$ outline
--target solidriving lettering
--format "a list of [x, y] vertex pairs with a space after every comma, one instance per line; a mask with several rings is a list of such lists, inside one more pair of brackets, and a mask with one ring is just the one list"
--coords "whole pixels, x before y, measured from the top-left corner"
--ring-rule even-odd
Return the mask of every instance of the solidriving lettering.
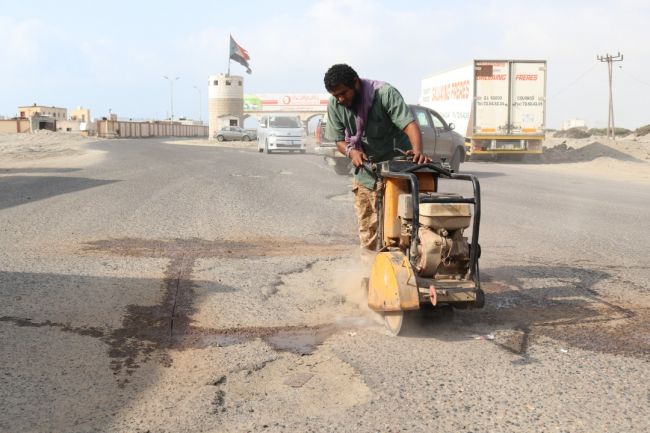
[[464, 80], [456, 82], [442, 85], [435, 87], [431, 88], [431, 101], [439, 101], [455, 99], [457, 100], [462, 99], [469, 99], [469, 80]]

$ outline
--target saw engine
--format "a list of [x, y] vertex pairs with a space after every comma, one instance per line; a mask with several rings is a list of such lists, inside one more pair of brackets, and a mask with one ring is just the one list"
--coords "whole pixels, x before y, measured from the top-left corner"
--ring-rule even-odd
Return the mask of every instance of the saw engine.
[[423, 203], [423, 198], [461, 198], [456, 194], [429, 192], [420, 194], [419, 215], [418, 242], [412, 242], [411, 236], [413, 215], [412, 200], [411, 194], [400, 194], [398, 201], [398, 216], [400, 220], [400, 247], [405, 249], [410, 247], [412, 256], [415, 257], [415, 270], [420, 277], [449, 280], [460, 279], [464, 277], [469, 270], [470, 254], [470, 247], [467, 238], [463, 236], [464, 230], [470, 226], [472, 214], [470, 205], [462, 203]]

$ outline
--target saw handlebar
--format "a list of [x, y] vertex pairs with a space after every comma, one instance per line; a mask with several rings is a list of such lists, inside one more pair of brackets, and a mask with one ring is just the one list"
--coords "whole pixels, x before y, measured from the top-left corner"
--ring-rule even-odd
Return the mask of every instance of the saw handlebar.
[[377, 169], [377, 165], [371, 162], [365, 161], [359, 166], [355, 167], [355, 176], [359, 173], [362, 168], [372, 176], [374, 177], [378, 176], [376, 175]]

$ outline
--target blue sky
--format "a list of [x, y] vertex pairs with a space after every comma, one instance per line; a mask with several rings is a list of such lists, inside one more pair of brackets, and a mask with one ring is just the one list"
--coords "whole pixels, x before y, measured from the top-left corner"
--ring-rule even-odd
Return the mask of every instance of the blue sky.
[[[220, 2], [216, 1], [101, 2], [20, 2], [2, 0], [0, 10], [0, 115], [15, 116], [17, 106], [35, 103], [67, 107], [88, 106], [96, 118], [107, 114], [110, 109], [121, 117], [164, 118], [169, 112], [169, 84], [162, 76], [181, 76], [174, 89], [174, 116], [199, 117], [199, 95], [194, 85], [202, 89], [204, 120], [207, 110], [207, 76], [226, 71], [228, 64], [228, 37], [230, 33], [250, 54], [253, 74], [245, 77], [245, 93], [323, 92], [322, 75], [332, 63], [347, 62], [363, 76], [390, 82], [400, 90], [408, 102], [417, 102], [421, 78], [481, 58], [543, 59], [548, 60], [547, 125], [558, 128], [562, 120], [575, 117], [585, 119], [591, 127], [607, 126], [607, 67], [596, 60], [598, 54], [623, 52], [625, 60], [617, 64], [614, 80], [616, 126], [633, 128], [650, 123], [650, 111], [645, 103], [650, 97], [650, 3], [639, 0], [607, 1], [557, 1], [535, 2], [503, 0], [483, 1], [410, 1], [406, 2], [353, 0]], [[232, 73], [243, 74], [244, 69], [233, 62]]]

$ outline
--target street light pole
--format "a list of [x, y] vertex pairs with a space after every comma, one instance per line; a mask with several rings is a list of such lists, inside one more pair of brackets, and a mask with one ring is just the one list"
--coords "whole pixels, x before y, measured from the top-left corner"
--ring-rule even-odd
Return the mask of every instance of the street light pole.
[[176, 77], [173, 79], [168, 78], [170, 77], [164, 76], [162, 77], [170, 82], [170, 123], [173, 123], [173, 85], [174, 81], [178, 80], [180, 77]]
[[193, 86], [197, 91], [199, 95], [199, 120], [201, 123], [202, 125], [202, 98], [201, 91], [197, 86]]

